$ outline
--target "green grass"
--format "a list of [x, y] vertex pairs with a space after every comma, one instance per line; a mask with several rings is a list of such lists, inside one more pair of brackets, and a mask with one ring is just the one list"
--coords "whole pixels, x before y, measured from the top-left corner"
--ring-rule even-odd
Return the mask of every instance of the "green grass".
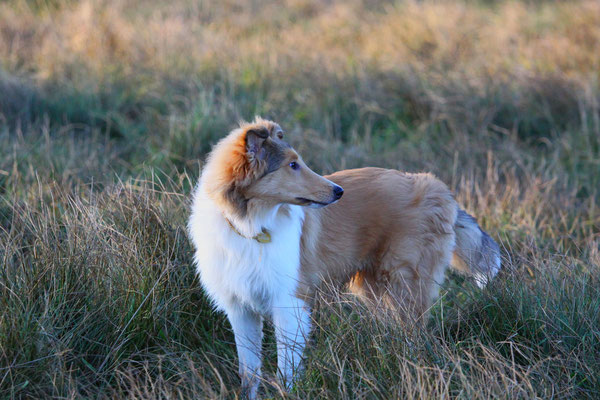
[[299, 398], [600, 398], [600, 193], [600, 87], [600, 9], [597, 2], [417, 2], [387, 3], [289, 1], [285, 9], [265, 0], [252, 7], [178, 1], [167, 7], [161, 3], [38, 1], [0, 2], [0, 398], [233, 398], [239, 395], [235, 348], [227, 320], [212, 309], [193, 271], [191, 247], [185, 232], [189, 195], [210, 147], [240, 121], [258, 114], [277, 120], [310, 166], [320, 173], [368, 165], [435, 173], [453, 189], [458, 200], [502, 246], [504, 269], [484, 291], [465, 278], [450, 272], [425, 328], [378, 319], [339, 288], [326, 288], [313, 315], [315, 328], [307, 352], [306, 372], [291, 394], [283, 394], [274, 382], [276, 360], [271, 327], [265, 345], [265, 396]]

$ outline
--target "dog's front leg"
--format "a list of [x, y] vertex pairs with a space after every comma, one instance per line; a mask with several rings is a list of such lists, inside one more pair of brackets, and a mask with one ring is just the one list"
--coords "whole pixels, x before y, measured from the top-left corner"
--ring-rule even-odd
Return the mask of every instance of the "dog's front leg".
[[304, 302], [294, 297], [292, 297], [282, 304], [274, 308], [273, 313], [273, 321], [275, 328], [277, 343], [278, 369], [279, 377], [287, 390], [292, 388], [295, 380], [301, 371], [301, 364], [304, 348], [310, 332], [310, 313], [308, 308]]
[[242, 397], [246, 397], [249, 399], [255, 399], [256, 397], [261, 375], [261, 368], [262, 328], [263, 324], [262, 317], [257, 313], [248, 308], [241, 306], [236, 306], [227, 311], [227, 315], [234, 332], [239, 361], [239, 372], [242, 384]]

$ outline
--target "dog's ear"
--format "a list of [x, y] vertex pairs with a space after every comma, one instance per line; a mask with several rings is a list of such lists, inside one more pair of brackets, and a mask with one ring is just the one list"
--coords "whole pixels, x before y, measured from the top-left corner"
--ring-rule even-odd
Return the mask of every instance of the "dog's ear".
[[265, 152], [262, 146], [264, 142], [269, 136], [269, 132], [266, 128], [262, 127], [252, 128], [246, 131], [246, 149], [247, 153], [251, 158], [260, 159], [264, 159]]

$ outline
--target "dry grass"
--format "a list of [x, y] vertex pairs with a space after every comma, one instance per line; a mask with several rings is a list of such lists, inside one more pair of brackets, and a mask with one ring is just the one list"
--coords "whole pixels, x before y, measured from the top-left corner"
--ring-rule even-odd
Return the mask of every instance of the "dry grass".
[[[502, 244], [505, 269], [483, 292], [462, 277], [450, 275], [425, 331], [376, 320], [350, 297], [329, 289], [314, 314], [316, 328], [307, 355], [307, 371], [290, 398], [597, 398], [600, 394], [600, 216], [598, 208], [600, 177], [600, 6], [598, 2], [438, 1], [286, 1], [286, 7], [271, 1], [209, 3], [181, 0], [174, 2], [19, 0], [0, 3], [0, 380], [0, 398], [232, 398], [238, 394], [235, 352], [227, 322], [210, 308], [194, 275], [189, 244], [184, 232], [188, 196], [209, 146], [241, 120], [259, 114], [279, 120], [313, 169], [325, 173], [344, 168], [372, 165], [436, 173], [455, 190], [458, 200]], [[266, 345], [268, 378], [274, 375], [274, 346], [270, 335]], [[272, 397], [284, 396], [271, 381], [262, 389]]]

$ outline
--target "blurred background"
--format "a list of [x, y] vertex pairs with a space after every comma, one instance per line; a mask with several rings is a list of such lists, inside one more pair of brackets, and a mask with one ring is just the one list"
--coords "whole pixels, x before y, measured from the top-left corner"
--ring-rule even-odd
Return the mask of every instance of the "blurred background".
[[[195, 280], [185, 230], [189, 194], [211, 146], [240, 122], [258, 115], [278, 121], [311, 168], [320, 173], [369, 165], [435, 173], [451, 187], [460, 202], [502, 246], [507, 274], [496, 285], [481, 294], [460, 277], [451, 277], [448, 284], [455, 287], [436, 305], [430, 331], [407, 348], [404, 341], [384, 342], [400, 332], [372, 324], [363, 332], [343, 328], [353, 312], [340, 307], [339, 314], [322, 316], [322, 329], [304, 381], [295, 392], [300, 397], [409, 397], [600, 396], [599, 234], [600, 130], [600, 1], [510, 1], [258, 0], [246, 1], [17, 0], [0, 2], [0, 264], [0, 397], [227, 397], [236, 395], [235, 353], [226, 321], [212, 312]], [[327, 343], [352, 343], [355, 349], [328, 353]]]

